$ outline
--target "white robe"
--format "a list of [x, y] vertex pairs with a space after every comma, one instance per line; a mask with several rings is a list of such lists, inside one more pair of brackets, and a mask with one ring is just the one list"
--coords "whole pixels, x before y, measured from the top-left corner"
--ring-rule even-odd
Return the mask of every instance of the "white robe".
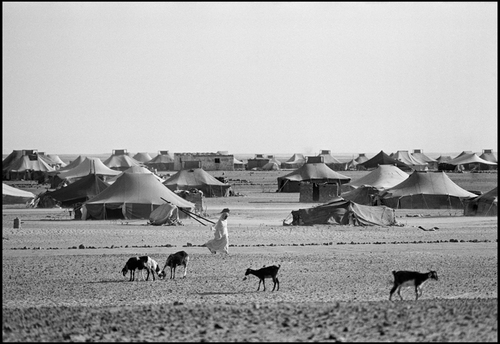
[[211, 230], [215, 231], [214, 235], [214, 239], [209, 240], [205, 245], [212, 253], [221, 252], [228, 253], [228, 248], [229, 246], [228, 237], [227, 220], [228, 214], [223, 212], [220, 217], [215, 226], [211, 226]]

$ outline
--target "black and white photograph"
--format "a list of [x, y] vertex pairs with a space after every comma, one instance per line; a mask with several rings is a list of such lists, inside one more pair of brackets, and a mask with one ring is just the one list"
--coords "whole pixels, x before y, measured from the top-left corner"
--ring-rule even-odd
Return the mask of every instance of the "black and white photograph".
[[2, 342], [498, 342], [498, 139], [498, 2], [46, 2], [2, 1]]

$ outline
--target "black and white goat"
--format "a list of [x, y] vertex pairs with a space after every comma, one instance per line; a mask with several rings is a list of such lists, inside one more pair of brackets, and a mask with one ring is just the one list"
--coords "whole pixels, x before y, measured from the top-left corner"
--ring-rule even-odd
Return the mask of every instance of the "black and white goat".
[[264, 267], [260, 269], [256, 270], [255, 270], [248, 268], [245, 273], [245, 276], [243, 280], [246, 280], [248, 275], [252, 274], [253, 275], [257, 276], [259, 279], [259, 283], [257, 291], [259, 291], [261, 283], [263, 284], [263, 291], [267, 290], [266, 289], [265, 284], [265, 280], [266, 278], [270, 278], [272, 279], [274, 284], [272, 292], [273, 291], [274, 291], [277, 284], [277, 288], [276, 291], [280, 290], [279, 289], [279, 280], [277, 276], [280, 266], [273, 265], [273, 266]]
[[187, 273], [187, 268], [189, 261], [189, 255], [184, 251], [180, 251], [173, 254], [170, 254], [167, 259], [166, 263], [163, 269], [159, 275], [158, 276], [163, 279], [166, 275], [165, 269], [170, 266], [170, 279], [175, 279], [175, 275], [176, 267], [181, 265], [184, 266], [184, 271], [183, 278], [185, 278]]
[[160, 271], [158, 264], [155, 260], [148, 256], [143, 256], [139, 257], [131, 257], [127, 262], [122, 270], [123, 276], [126, 276], [127, 272], [130, 271], [130, 281], [135, 281], [135, 271], [139, 270], [144, 281], [143, 269], [147, 271], [147, 276], [145, 280], [148, 280], [151, 272], [154, 281], [155, 279], [155, 271], [158, 275]]
[[403, 299], [400, 293], [402, 287], [407, 287], [414, 286], [415, 288], [416, 300], [418, 300], [418, 297], [422, 295], [422, 289], [423, 285], [427, 280], [431, 279], [438, 280], [438, 276], [436, 271], [430, 271], [426, 273], [422, 273], [413, 271], [392, 271], [394, 278], [394, 283], [393, 287], [390, 292], [389, 300], [391, 300], [393, 294], [396, 290], [401, 299]]

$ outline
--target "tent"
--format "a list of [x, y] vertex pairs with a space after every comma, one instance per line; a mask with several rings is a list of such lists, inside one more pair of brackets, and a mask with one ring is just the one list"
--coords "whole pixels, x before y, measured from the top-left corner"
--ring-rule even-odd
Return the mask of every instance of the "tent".
[[397, 167], [393, 165], [379, 165], [376, 169], [370, 172], [366, 175], [347, 184], [345, 184], [355, 188], [359, 187], [363, 185], [367, 185], [372, 186], [380, 190], [387, 189], [393, 187], [407, 179], [409, 176], [408, 174]]
[[8, 180], [18, 180], [22, 179], [27, 180], [37, 180], [42, 183], [46, 181], [49, 172], [56, 170], [48, 164], [34, 151], [22, 151], [22, 155], [17, 157], [14, 161], [13, 159], [10, 164], [3, 169], [3, 179]]
[[279, 170], [281, 169], [281, 165], [282, 163], [274, 157], [273, 156], [269, 156], [267, 157], [271, 159], [263, 166], [262, 165], [262, 170], [267, 171], [275, 170]]
[[126, 152], [126, 150], [114, 150], [111, 156], [103, 162], [104, 165], [111, 169], [119, 171], [123, 171], [133, 166], [142, 166], [142, 163], [129, 156]]
[[322, 150], [320, 154], [317, 156], [321, 156], [323, 157], [323, 161], [327, 166], [333, 170], [343, 170], [344, 168], [344, 164], [340, 161], [332, 156], [330, 150]]
[[104, 165], [102, 161], [98, 158], [86, 158], [82, 163], [72, 169], [63, 171], [57, 174], [54, 178], [52, 183], [53, 187], [59, 185], [62, 181], [66, 180], [70, 183], [78, 179], [86, 176], [90, 174], [95, 174], [100, 176], [109, 177], [119, 175], [120, 171], [113, 170]]
[[158, 155], [149, 161], [144, 163], [147, 166], [155, 169], [158, 171], [173, 171], [174, 169], [174, 159], [169, 155], [168, 151], [159, 151]]
[[13, 187], [6, 184], [2, 183], [3, 192], [2, 197], [2, 204], [25, 204], [35, 199], [36, 195], [30, 192]]
[[299, 225], [332, 224], [360, 226], [391, 226], [397, 224], [394, 209], [384, 206], [371, 206], [361, 205], [351, 201], [339, 198], [328, 203], [311, 208], [292, 211], [293, 220], [292, 225]]
[[497, 166], [497, 163], [485, 160], [481, 158], [475, 153], [464, 153], [446, 163], [449, 165], [457, 166], [461, 165], [467, 170], [474, 170], [479, 169], [480, 164], [491, 166]]
[[396, 209], [463, 209], [464, 205], [463, 200], [476, 197], [477, 195], [463, 189], [452, 181], [444, 172], [421, 172], [415, 171], [404, 181], [380, 194], [380, 200], [382, 204]]
[[358, 204], [365, 205], [377, 205], [375, 203], [377, 199], [376, 197], [379, 193], [379, 189], [375, 187], [367, 185], [363, 185], [359, 187], [348, 192], [342, 193], [341, 196], [343, 199], [352, 201]]
[[278, 184], [278, 192], [300, 192], [300, 183], [304, 181], [315, 183], [334, 183], [338, 184], [340, 190], [340, 184], [344, 184], [349, 182], [352, 179], [334, 171], [330, 168], [322, 161], [322, 157], [308, 157], [306, 164], [292, 172], [283, 176], [277, 178]]
[[464, 214], [466, 216], [498, 216], [497, 205], [498, 199], [498, 195], [497, 186], [495, 188], [491, 190], [484, 194], [472, 199], [465, 201]]
[[137, 160], [138, 162], [142, 162], [144, 163], [149, 161], [153, 158], [146, 152], [141, 152], [143, 153], [138, 153], [133, 156], [133, 159]]
[[58, 202], [60, 202], [61, 206], [66, 208], [73, 207], [75, 204], [82, 203], [94, 197], [107, 188], [108, 188], [109, 184], [105, 182], [96, 174], [90, 174], [64, 187], [51, 191], [47, 192], [45, 196], [51, 197]]
[[233, 165], [235, 170], [245, 170], [245, 164], [244, 162], [239, 160], [234, 157], [233, 158]]
[[231, 186], [220, 181], [201, 168], [197, 168], [197, 169], [181, 170], [176, 173], [167, 179], [163, 184], [172, 191], [179, 190], [186, 190], [197, 189], [203, 192], [204, 196], [209, 197], [225, 197], [229, 195], [229, 190]]
[[404, 163], [412, 169], [418, 171], [424, 171], [428, 170], [428, 163], [419, 160], [413, 156], [406, 150], [398, 150], [397, 152], [391, 155], [391, 157], [399, 161]]
[[112, 184], [124, 173], [143, 173], [152, 174], [154, 175], [156, 179], [163, 183], [165, 179], [163, 179], [152, 172], [146, 168], [142, 166], [133, 166], [128, 169], [117, 175], [109, 178], [105, 181], [110, 185]]
[[4, 171], [15, 161], [19, 159], [19, 158], [23, 156], [23, 150], [13, 150], [2, 162], [2, 170]]
[[284, 169], [295, 169], [299, 168], [305, 164], [306, 160], [303, 154], [297, 153], [295, 153], [295, 154], [285, 162], [282, 163], [281, 167]]
[[[491, 162], [497, 163], [498, 161], [497, 157], [497, 153], [495, 153], [490, 149], [485, 149], [479, 157], [484, 160]], [[481, 170], [486, 170], [497, 169], [497, 165], [489, 165], [481, 164], [480, 162], [479, 166]]]
[[179, 211], [177, 206], [168, 203], [159, 206], [150, 214], [149, 219], [149, 223], [156, 226], [167, 224], [168, 225], [174, 225], [178, 224], [179, 218]]
[[52, 160], [57, 168], [59, 169], [68, 165], [63, 161], [62, 161], [58, 155], [48, 154], [47, 157]]
[[183, 199], [163, 185], [151, 174], [143, 174], [125, 173], [113, 183], [113, 184], [100, 193], [83, 204], [82, 209], [82, 219], [86, 220], [89, 219], [104, 220], [109, 219], [149, 219], [150, 214], [159, 206], [167, 202], [184, 209], [191, 211], [194, 209], [194, 204]]
[[70, 163], [63, 167], [62, 167], [56, 171], [49, 173], [54, 175], [64, 171], [67, 171], [72, 169], [81, 164], [87, 158], [82, 156], [78, 156], [75, 160], [71, 161]]
[[411, 155], [416, 159], [420, 161], [424, 162], [428, 164], [428, 169], [431, 170], [435, 170], [438, 168], [438, 164], [437, 160], [429, 157], [425, 154], [423, 152], [421, 149], [414, 149], [412, 154]]
[[376, 168], [380, 165], [394, 165], [403, 170], [412, 170], [409, 166], [404, 163], [393, 158], [392, 158], [384, 152], [380, 151], [379, 153], [370, 159], [369, 159], [364, 162], [358, 164], [358, 166], [361, 166], [367, 169], [372, 169]]

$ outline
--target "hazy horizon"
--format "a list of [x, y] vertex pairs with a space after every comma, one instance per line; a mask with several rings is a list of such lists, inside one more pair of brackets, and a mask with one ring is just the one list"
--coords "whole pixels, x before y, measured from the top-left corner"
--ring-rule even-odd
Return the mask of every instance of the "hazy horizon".
[[421, 150], [425, 153], [497, 150], [497, 2], [372, 3], [368, 2], [228, 2], [79, 2], [3, 2], [3, 102], [2, 117], [3, 155], [22, 149], [36, 149], [47, 154], [70, 155], [80, 152], [90, 155], [110, 154], [115, 149], [126, 149], [130, 152], [206, 152], [227, 151], [232, 155], [273, 154], [294, 154], [317, 155], [322, 150], [331, 150], [333, 155]]

